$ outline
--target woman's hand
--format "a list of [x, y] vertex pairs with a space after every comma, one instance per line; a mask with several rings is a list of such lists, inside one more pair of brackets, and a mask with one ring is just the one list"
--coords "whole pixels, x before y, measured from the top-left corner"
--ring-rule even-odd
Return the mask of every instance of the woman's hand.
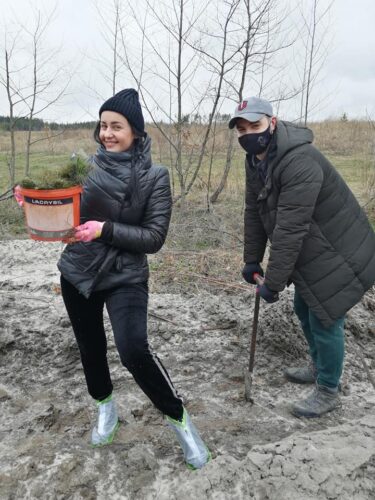
[[24, 199], [20, 191], [21, 191], [21, 186], [19, 185], [17, 185], [14, 187], [13, 194], [16, 201], [20, 207], [23, 207], [24, 203]]
[[94, 221], [88, 221], [81, 225], [76, 227], [75, 230], [74, 237], [75, 241], [88, 242], [100, 237], [101, 235], [104, 222]]

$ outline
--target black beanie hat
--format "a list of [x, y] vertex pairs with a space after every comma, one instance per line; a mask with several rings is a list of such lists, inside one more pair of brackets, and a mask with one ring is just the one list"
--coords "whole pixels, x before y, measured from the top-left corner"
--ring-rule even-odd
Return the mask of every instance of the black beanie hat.
[[131, 126], [133, 126], [136, 131], [144, 135], [144, 120], [141, 107], [139, 100], [138, 93], [135, 89], [124, 89], [108, 99], [99, 109], [99, 118], [103, 111], [113, 111], [122, 114], [128, 121]]

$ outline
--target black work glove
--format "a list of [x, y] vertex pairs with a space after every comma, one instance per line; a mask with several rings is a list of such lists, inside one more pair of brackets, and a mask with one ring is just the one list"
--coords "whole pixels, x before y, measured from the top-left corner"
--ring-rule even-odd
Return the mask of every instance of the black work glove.
[[251, 284], [256, 284], [255, 279], [254, 281], [253, 275], [256, 273], [263, 277], [264, 273], [259, 263], [257, 262], [249, 262], [251, 263], [246, 263], [242, 271], [242, 275], [245, 280], [246, 281]]
[[264, 284], [260, 285], [258, 285], [256, 291], [266, 302], [271, 303], [277, 302], [279, 299], [279, 293], [268, 288], [268, 286]]

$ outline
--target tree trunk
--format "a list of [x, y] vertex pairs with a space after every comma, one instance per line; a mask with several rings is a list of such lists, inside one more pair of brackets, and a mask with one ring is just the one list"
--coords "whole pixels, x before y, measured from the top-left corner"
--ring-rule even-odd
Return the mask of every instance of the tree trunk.
[[229, 136], [229, 140], [227, 150], [226, 162], [223, 174], [220, 182], [217, 188], [210, 198], [211, 203], [215, 203], [218, 199], [219, 196], [225, 187], [229, 172], [232, 165], [233, 154], [234, 138], [234, 134], [232, 130]]
[[15, 139], [15, 123], [13, 107], [14, 107], [12, 99], [11, 90], [10, 76], [9, 61], [9, 55], [7, 50], [5, 50], [6, 76], [6, 88], [9, 105], [9, 115], [10, 119], [9, 121], [11, 144], [11, 151], [10, 158], [8, 162], [9, 175], [10, 181], [10, 187], [13, 187], [15, 183], [15, 158], [16, 154]]

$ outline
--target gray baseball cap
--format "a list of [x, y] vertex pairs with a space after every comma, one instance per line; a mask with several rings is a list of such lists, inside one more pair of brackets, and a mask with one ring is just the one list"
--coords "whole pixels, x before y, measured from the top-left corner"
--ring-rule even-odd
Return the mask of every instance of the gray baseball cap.
[[237, 105], [233, 116], [229, 122], [229, 128], [233, 129], [235, 125], [238, 118], [244, 119], [250, 122], [255, 122], [266, 116], [273, 117], [273, 111], [272, 106], [267, 100], [257, 97], [247, 97], [243, 101]]

